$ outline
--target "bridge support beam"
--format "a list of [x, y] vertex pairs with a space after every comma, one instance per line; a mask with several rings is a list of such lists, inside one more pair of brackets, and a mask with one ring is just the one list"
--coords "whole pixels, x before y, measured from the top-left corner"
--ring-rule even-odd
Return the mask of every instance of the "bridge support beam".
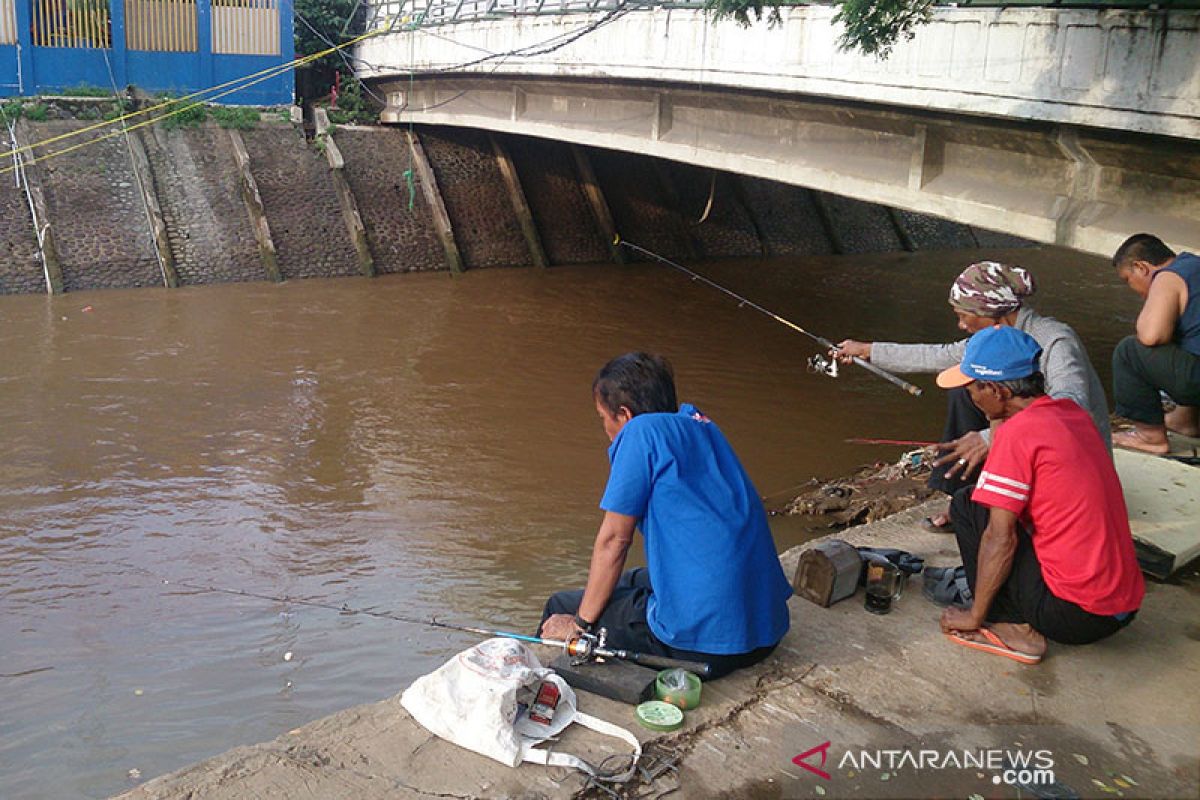
[[540, 268], [546, 268], [549, 263], [546, 255], [516, 169], [510, 154], [497, 137], [491, 135], [490, 139], [501, 174], [508, 189], [515, 213], [528, 247], [533, 264]]
[[278, 262], [277, 252], [266, 216], [261, 196], [251, 169], [250, 159], [243, 140], [237, 130], [229, 129], [229, 135], [239, 173], [241, 191], [257, 244], [261, 263], [268, 279], [277, 282], [282, 282], [283, 278]]
[[[728, 89], [697, 89], [521, 77], [440, 76], [403, 82], [379, 81], [379, 87], [392, 103], [381, 114], [384, 122], [461, 126], [562, 140], [577, 144], [634, 152], [792, 184], [1107, 256], [1131, 233], [1148, 229], [1182, 249], [1200, 248], [1200, 141], [917, 110], [884, 109], [853, 101], [806, 99]], [[586, 188], [594, 209], [596, 186]]]
[[601, 233], [605, 240], [614, 263], [621, 264], [627, 263], [625, 253], [618, 243], [615, 225], [609, 208], [586, 152], [581, 147], [571, 146], [571, 151], [574, 158], [583, 190]]
[[447, 267], [453, 274], [463, 273], [464, 267], [462, 256], [454, 237], [453, 227], [434, 174], [418, 135], [415, 131], [409, 131], [409, 142], [413, 158], [413, 164], [432, 215], [436, 233], [443, 248]]

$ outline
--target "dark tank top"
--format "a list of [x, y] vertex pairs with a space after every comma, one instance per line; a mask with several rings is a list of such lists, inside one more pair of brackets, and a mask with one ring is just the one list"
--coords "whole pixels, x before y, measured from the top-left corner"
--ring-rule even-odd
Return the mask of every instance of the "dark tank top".
[[1163, 270], [1178, 274], [1185, 282], [1188, 292], [1187, 302], [1176, 326], [1175, 341], [1185, 350], [1200, 357], [1200, 257], [1184, 252], [1175, 257], [1171, 264]]

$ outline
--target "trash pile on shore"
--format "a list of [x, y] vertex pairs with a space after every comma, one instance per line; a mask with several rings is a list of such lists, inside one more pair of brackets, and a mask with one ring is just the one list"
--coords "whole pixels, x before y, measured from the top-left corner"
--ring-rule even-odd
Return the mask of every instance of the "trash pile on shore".
[[827, 517], [829, 528], [836, 529], [875, 521], [918, 504], [936, 493], [925, 485], [937, 452], [932, 446], [907, 452], [894, 463], [888, 464], [880, 462], [862, 467], [851, 476], [826, 482], [815, 479], [806, 484], [807, 489], [792, 500], [782, 511], [789, 515], [806, 515]]

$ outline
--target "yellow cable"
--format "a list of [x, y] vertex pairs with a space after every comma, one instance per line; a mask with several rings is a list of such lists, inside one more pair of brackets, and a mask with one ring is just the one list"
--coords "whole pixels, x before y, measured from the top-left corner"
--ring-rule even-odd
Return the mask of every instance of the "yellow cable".
[[[236, 91], [296, 67], [325, 56], [370, 37], [386, 32], [388, 28], [380, 28], [314, 54], [295, 59], [284, 64], [276, 65], [245, 76], [177, 98], [172, 98], [156, 105], [109, 120], [98, 122], [80, 129], [26, 145], [1, 154], [0, 159], [9, 159], [21, 153], [39, 148], [101, 128], [128, 120], [229, 86], [253, 78], [263, 77], [231, 91]], [[202, 104], [208, 100], [203, 100], [154, 119], [157, 120]], [[207, 99], [213, 100], [231, 93], [225, 92]], [[77, 148], [73, 148], [57, 151], [52, 154], [68, 152]], [[12, 171], [13, 167], [0, 170], [0, 174]], [[88, 141], [100, 141], [110, 136], [103, 136]]]
[[[172, 110], [164, 114], [94, 138], [57, 150], [35, 156], [23, 165], [30, 166], [60, 155], [66, 154], [85, 147], [161, 121], [167, 118], [205, 104], [205, 99]], [[275, 73], [265, 75], [216, 95], [209, 99], [216, 99], [264, 81], [291, 68], [291, 63], [274, 67]], [[0, 176], [18, 168], [15, 163], [0, 169]], [[305, 59], [318, 58], [323, 54], [315, 54]]]

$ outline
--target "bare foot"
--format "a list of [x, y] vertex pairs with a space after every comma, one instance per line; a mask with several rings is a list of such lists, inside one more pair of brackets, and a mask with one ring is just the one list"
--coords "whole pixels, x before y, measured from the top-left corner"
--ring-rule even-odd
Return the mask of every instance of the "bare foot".
[[1027, 624], [1001, 623], [995, 623], [989, 626], [992, 632], [997, 636], [1009, 647], [1020, 652], [1035, 656], [1045, 655], [1047, 644], [1045, 637]]
[[1200, 410], [1195, 406], [1176, 406], [1173, 410], [1165, 414], [1165, 425], [1168, 430], [1190, 437], [1200, 436]]
[[949, 506], [947, 506], [947, 510], [942, 513], [926, 517], [921, 526], [927, 530], [938, 532], [952, 531], [951, 524], [951, 519], [949, 511]]
[[1164, 426], [1149, 426], [1137, 425], [1134, 429], [1113, 433], [1113, 446], [1159, 455], [1164, 455], [1171, 451]]

